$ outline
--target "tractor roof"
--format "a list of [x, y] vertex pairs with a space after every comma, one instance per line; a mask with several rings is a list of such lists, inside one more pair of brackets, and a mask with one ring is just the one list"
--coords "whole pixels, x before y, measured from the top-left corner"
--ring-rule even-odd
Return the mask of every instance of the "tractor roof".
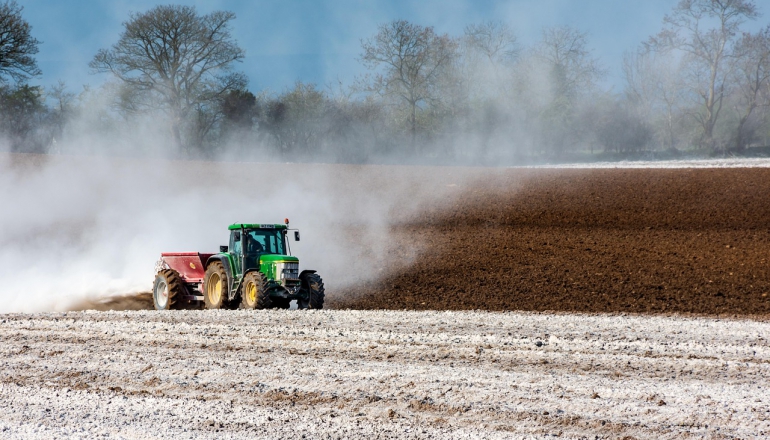
[[284, 224], [243, 224], [237, 223], [239, 224], [233, 224], [228, 227], [228, 230], [245, 229], [285, 229], [288, 227]]

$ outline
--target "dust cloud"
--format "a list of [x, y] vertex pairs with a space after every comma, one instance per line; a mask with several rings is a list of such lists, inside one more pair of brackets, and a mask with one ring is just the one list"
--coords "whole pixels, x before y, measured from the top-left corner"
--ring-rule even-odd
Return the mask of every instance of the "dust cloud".
[[299, 256], [302, 269], [317, 269], [324, 279], [329, 297], [333, 297], [335, 290], [378, 278], [390, 268], [411, 264], [423, 247], [418, 240], [405, 249], [392, 239], [393, 227], [423, 209], [439, 209], [480, 172], [461, 168], [441, 168], [180, 161], [93, 156], [1, 154], [0, 159], [0, 225], [0, 275], [4, 281], [0, 294], [0, 312], [62, 311], [77, 308], [101, 308], [104, 301], [150, 291], [154, 275], [154, 264], [162, 252], [181, 251], [213, 252], [228, 241], [227, 225], [238, 222], [280, 223], [288, 217], [293, 228], [301, 229], [302, 241], [290, 243], [293, 254]]

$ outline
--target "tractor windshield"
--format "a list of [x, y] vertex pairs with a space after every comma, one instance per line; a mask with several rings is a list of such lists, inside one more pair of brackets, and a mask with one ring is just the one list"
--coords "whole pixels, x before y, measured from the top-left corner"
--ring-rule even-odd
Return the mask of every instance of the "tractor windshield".
[[282, 230], [258, 229], [246, 231], [246, 239], [244, 243], [244, 250], [246, 254], [274, 254], [285, 255], [284, 234]]

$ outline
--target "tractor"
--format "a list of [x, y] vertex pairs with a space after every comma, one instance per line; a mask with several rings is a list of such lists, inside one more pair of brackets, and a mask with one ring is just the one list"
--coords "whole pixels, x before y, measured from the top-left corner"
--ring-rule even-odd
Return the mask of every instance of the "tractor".
[[[291, 255], [288, 239], [289, 223], [287, 218], [284, 224], [251, 224], [237, 223], [229, 226], [230, 238], [229, 245], [220, 246], [220, 252], [215, 254], [191, 252], [175, 253], [162, 253], [160, 259], [156, 264], [156, 275], [153, 287], [153, 301], [155, 309], [161, 310], [204, 307], [208, 309], [247, 309], [290, 308], [291, 301], [296, 301], [298, 309], [323, 309], [325, 291], [322, 279], [314, 270], [299, 271], [299, 259]], [[300, 235], [298, 230], [294, 230], [294, 241], [299, 241]]]

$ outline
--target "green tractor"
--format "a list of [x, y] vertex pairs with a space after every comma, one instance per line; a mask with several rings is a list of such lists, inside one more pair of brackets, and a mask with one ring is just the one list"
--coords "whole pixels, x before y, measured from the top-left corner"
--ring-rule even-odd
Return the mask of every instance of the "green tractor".
[[[154, 307], [159, 310], [181, 308], [203, 304], [207, 309], [234, 308], [254, 309], [289, 308], [292, 301], [296, 301], [299, 309], [323, 309], [325, 291], [322, 279], [314, 270], [299, 271], [299, 259], [291, 255], [287, 235], [289, 231], [287, 218], [285, 224], [233, 224], [229, 226], [230, 236], [229, 246], [220, 246], [220, 253], [210, 254], [192, 252], [178, 253], [162, 253], [161, 258], [156, 265], [156, 275], [153, 291]], [[299, 241], [299, 231], [294, 230], [294, 241]]]

